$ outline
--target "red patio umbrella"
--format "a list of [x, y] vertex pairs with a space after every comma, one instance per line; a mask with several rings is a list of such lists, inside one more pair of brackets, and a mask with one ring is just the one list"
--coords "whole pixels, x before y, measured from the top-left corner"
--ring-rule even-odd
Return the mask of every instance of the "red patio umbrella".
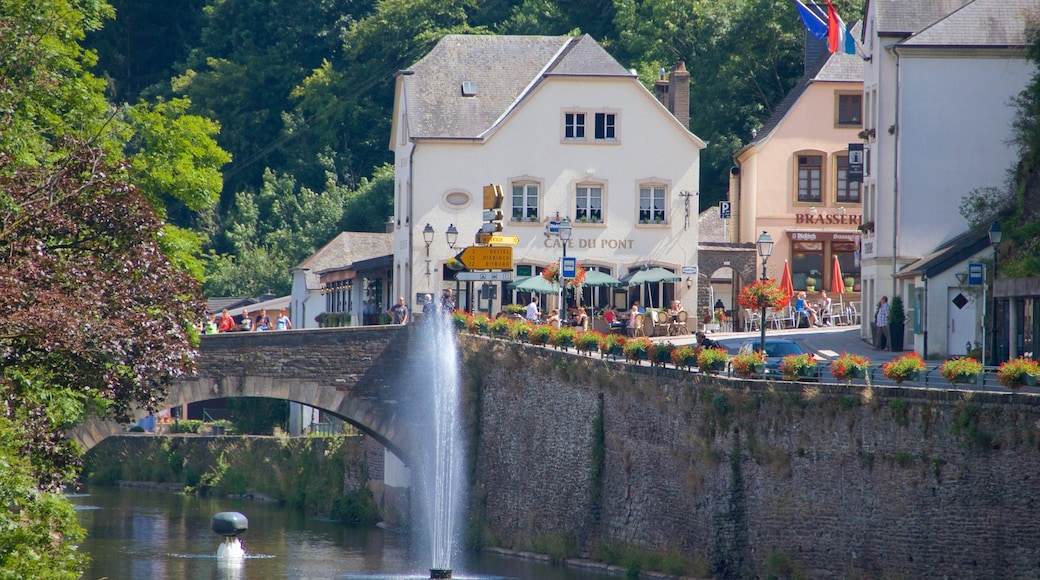
[[780, 288], [789, 299], [794, 295], [793, 283], [792, 282], [789, 265], [787, 260], [785, 260], [784, 267], [780, 280], [779, 285]]
[[836, 293], [841, 294], [847, 291], [842, 274], [839, 261], [837, 256], [833, 256], [833, 262], [830, 289], [832, 293]]

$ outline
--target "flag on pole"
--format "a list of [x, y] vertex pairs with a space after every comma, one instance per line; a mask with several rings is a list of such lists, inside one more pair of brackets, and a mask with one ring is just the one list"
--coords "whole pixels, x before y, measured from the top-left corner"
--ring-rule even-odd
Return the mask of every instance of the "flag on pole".
[[837, 13], [830, 0], [826, 0], [828, 21], [827, 26], [828, 48], [831, 53], [841, 51], [847, 54], [856, 54], [855, 41], [845, 24]]
[[828, 27], [826, 22], [817, 14], [811, 10], [800, 0], [794, 0], [799, 13], [807, 31], [818, 40], [822, 40], [828, 36]]

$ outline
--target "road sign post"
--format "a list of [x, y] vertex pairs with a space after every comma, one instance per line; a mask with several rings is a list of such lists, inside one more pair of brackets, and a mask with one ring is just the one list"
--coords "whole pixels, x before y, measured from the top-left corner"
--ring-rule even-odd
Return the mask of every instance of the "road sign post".
[[505, 270], [512, 271], [513, 265], [512, 247], [507, 246], [491, 247], [470, 246], [464, 249], [455, 257], [469, 270]]

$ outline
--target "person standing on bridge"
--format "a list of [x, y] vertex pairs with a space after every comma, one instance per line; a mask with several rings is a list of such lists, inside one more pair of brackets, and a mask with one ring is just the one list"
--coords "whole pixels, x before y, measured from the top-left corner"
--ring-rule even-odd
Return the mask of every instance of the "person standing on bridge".
[[409, 316], [409, 312], [408, 308], [405, 304], [405, 300], [403, 296], [399, 296], [395, 305], [391, 307], [390, 312], [392, 315], [394, 324], [401, 325], [407, 324]]
[[292, 328], [292, 324], [286, 308], [282, 308], [276, 320], [276, 330], [287, 330]]

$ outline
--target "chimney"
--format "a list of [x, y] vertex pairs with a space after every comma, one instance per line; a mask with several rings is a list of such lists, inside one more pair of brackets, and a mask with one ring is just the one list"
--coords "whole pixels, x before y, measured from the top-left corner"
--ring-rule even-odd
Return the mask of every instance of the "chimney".
[[669, 101], [669, 82], [666, 80], [664, 68], [659, 68], [659, 77], [654, 86], [654, 94], [659, 102], [671, 111], [671, 107]]
[[826, 37], [819, 41], [806, 30], [804, 34], [803, 74], [807, 76], [818, 71], [821, 60], [826, 60], [830, 55]]
[[669, 93], [668, 108], [680, 123], [689, 130], [690, 112], [690, 73], [686, 70], [684, 61], [679, 61], [670, 75], [668, 91]]

